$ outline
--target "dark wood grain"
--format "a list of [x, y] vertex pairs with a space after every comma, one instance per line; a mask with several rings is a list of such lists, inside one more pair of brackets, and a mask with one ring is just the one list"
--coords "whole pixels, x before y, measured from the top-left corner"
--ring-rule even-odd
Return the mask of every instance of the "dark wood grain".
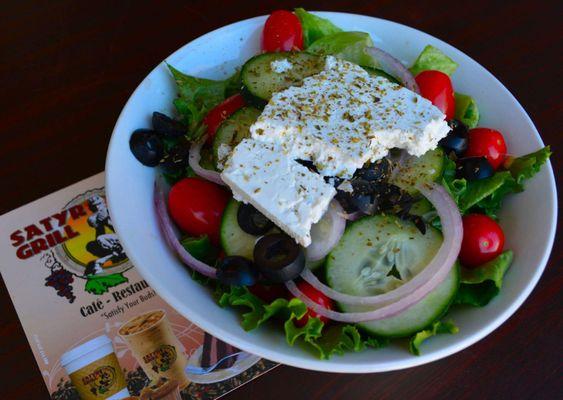
[[[0, 214], [103, 170], [107, 144], [115, 121], [123, 105], [135, 87], [154, 66], [180, 46], [210, 30], [235, 21], [297, 4], [286, 1], [243, 2], [239, 1], [142, 1], [82, 2], [66, 1], [3, 1], [0, 7], [0, 177], [3, 189], [0, 199]], [[422, 367], [390, 373], [362, 375], [327, 374], [282, 367], [229, 395], [230, 399], [266, 398], [277, 399], [490, 399], [556, 399], [562, 396], [563, 277], [558, 270], [562, 262], [563, 244], [556, 242], [548, 267], [538, 286], [520, 310], [506, 323], [482, 341], [455, 355]], [[344, 11], [377, 16], [415, 27], [445, 40], [468, 54], [495, 74], [523, 104], [547, 143], [551, 143], [556, 153], [553, 162], [556, 172], [560, 172], [563, 117], [561, 70], [563, 49], [561, 31], [562, 5], [556, 1], [475, 1], [467, 2], [437, 1], [326, 1], [322, 2], [300, 1], [305, 8]], [[0, 353], [2, 399], [36, 399], [49, 398], [5, 288], [1, 284]]]

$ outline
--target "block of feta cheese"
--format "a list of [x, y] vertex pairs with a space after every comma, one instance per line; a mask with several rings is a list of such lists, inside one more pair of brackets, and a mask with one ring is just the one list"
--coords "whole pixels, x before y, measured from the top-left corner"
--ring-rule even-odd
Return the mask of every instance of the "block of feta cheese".
[[312, 224], [317, 223], [327, 209], [330, 202], [336, 193], [335, 189], [324, 181], [322, 176], [311, 171], [283, 153], [281, 146], [274, 143], [267, 143], [249, 139], [245, 139], [237, 145], [227, 162], [221, 176], [224, 181], [232, 190], [234, 198], [245, 203], [250, 203], [300, 244], [306, 247], [311, 243], [310, 229]]
[[406, 149], [412, 155], [419, 156], [436, 147], [439, 140], [447, 135], [449, 129], [443, 113], [429, 101], [411, 91], [384, 78], [370, 76], [362, 67], [328, 55], [324, 71], [303, 80], [302, 86], [294, 86], [274, 94], [257, 121], [250, 127], [252, 139], [281, 145], [288, 158], [312, 160], [322, 175], [348, 178], [368, 161], [375, 161], [387, 155], [389, 149], [395, 147]]

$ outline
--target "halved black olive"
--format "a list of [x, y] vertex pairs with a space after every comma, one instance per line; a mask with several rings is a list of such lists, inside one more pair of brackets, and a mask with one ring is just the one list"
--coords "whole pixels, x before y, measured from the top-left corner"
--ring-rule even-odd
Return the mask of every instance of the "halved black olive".
[[130, 149], [133, 154], [137, 159], [140, 162], [145, 166], [154, 167], [159, 164], [164, 155], [164, 147], [162, 141], [157, 135], [155, 131], [148, 129], [137, 129], [132, 134], [129, 141]]
[[284, 234], [272, 234], [261, 237], [257, 242], [254, 249], [254, 261], [260, 272], [269, 280], [273, 282], [284, 282], [295, 279], [303, 270], [305, 266], [305, 259], [303, 250], [293, 239]]
[[240, 204], [237, 215], [237, 220], [240, 227], [243, 231], [252, 235], [262, 235], [268, 232], [274, 225], [272, 222], [254, 207], [250, 204]]
[[217, 278], [222, 284], [237, 286], [250, 286], [256, 284], [258, 277], [258, 272], [251, 261], [241, 256], [228, 256], [220, 260], [217, 266]]
[[446, 153], [454, 152], [457, 157], [461, 157], [467, 149], [468, 145], [468, 130], [466, 126], [461, 122], [456, 119], [449, 121], [448, 126], [449, 125], [451, 129], [447, 136], [440, 140], [439, 145], [445, 149]]
[[485, 157], [469, 157], [458, 160], [456, 171], [456, 178], [464, 178], [469, 180], [467, 181], [484, 179], [490, 177], [494, 174], [494, 169]]
[[152, 121], [152, 125], [154, 130], [165, 137], [180, 137], [186, 134], [186, 129], [180, 122], [173, 119], [162, 113], [158, 112], [153, 112]]

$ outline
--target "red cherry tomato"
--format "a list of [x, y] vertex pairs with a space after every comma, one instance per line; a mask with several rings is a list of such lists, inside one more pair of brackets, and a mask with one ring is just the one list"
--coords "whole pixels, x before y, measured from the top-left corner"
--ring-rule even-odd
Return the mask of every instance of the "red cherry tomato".
[[445, 114], [448, 120], [453, 119], [455, 112], [455, 103], [454, 92], [451, 81], [448, 75], [440, 71], [432, 70], [428, 70], [420, 73], [415, 77], [415, 79], [419, 87], [421, 95], [430, 101]]
[[288, 293], [284, 285], [276, 284], [272, 285], [257, 284], [248, 287], [249, 291], [256, 296], [268, 304], [279, 298], [288, 298]]
[[507, 149], [503, 136], [499, 131], [487, 128], [477, 128], [469, 130], [468, 135], [469, 142], [467, 150], [465, 154], [466, 157], [486, 157], [492, 167], [496, 170], [504, 161], [506, 155]]
[[228, 193], [217, 184], [197, 178], [185, 178], [174, 185], [169, 192], [168, 201], [169, 210], [172, 218], [184, 233], [195, 236], [207, 235], [214, 244], [219, 244], [219, 231], [222, 215], [225, 207], [230, 197]]
[[[314, 302], [326, 308], [331, 310], [334, 308], [334, 304], [332, 300], [305, 281], [301, 281], [297, 286], [302, 292]], [[318, 317], [322, 322], [326, 323], [328, 320], [328, 318], [319, 315], [312, 310], [308, 309], [306, 314], [301, 318], [294, 321], [296, 326], [301, 327], [305, 326], [310, 317], [313, 318]]]
[[267, 52], [299, 50], [303, 49], [303, 32], [301, 24], [297, 16], [290, 11], [282, 10], [278, 10], [271, 13], [265, 23], [262, 35], [262, 49]]
[[210, 142], [221, 124], [226, 119], [236, 111], [244, 106], [245, 106], [245, 100], [241, 94], [235, 94], [227, 99], [209, 111], [202, 123], [207, 126], [207, 133], [208, 137], [207, 141]]
[[505, 238], [501, 227], [491, 218], [485, 215], [479, 214], [468, 214], [463, 217], [463, 237], [461, 249], [459, 256], [461, 262], [464, 267], [473, 268], [481, 265], [495, 258], [502, 252]]

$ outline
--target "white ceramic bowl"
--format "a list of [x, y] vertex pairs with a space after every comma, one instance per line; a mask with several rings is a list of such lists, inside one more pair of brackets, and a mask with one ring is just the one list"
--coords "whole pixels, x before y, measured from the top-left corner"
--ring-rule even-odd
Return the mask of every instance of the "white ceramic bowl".
[[[157, 226], [152, 196], [155, 171], [140, 164], [129, 151], [128, 141], [133, 129], [150, 126], [150, 118], [154, 110], [172, 114], [172, 101], [177, 91], [163, 61], [154, 69], [137, 88], [125, 106], [116, 124], [108, 151], [106, 169], [107, 193], [113, 223], [129, 256], [145, 278], [161, 296], [183, 315], [208, 332], [244, 350], [274, 361], [302, 368], [324, 371], [357, 373], [386, 371], [421, 365], [457, 352], [476, 342], [491, 332], [513, 314], [531, 292], [545, 267], [554, 239], [557, 209], [555, 182], [551, 165], [547, 165], [533, 180], [527, 183], [526, 191], [507, 199], [501, 214], [507, 249], [514, 249], [515, 261], [507, 274], [501, 294], [486, 307], [471, 309], [454, 308], [450, 315], [460, 328], [458, 335], [441, 335], [425, 343], [422, 356], [412, 356], [404, 348], [392, 345], [384, 349], [351, 353], [323, 362], [297, 347], [289, 347], [285, 342], [282, 330], [265, 328], [248, 333], [240, 327], [238, 312], [218, 307], [208, 291], [191, 279], [188, 272], [166, 245]], [[425, 45], [430, 44], [440, 48], [460, 65], [453, 77], [454, 88], [459, 92], [471, 94], [476, 100], [482, 115], [480, 125], [494, 128], [503, 132], [511, 153], [519, 155], [539, 149], [543, 143], [531, 120], [516, 99], [494, 76], [469, 57], [446, 43], [420, 31], [392, 22], [367, 16], [326, 12], [320, 14], [346, 30], [370, 32], [375, 44], [410, 65]], [[259, 51], [259, 39], [265, 17], [256, 17], [217, 29], [189, 43], [167, 58], [166, 62], [187, 73], [198, 76], [219, 79], [231, 74], [235, 68]]]

